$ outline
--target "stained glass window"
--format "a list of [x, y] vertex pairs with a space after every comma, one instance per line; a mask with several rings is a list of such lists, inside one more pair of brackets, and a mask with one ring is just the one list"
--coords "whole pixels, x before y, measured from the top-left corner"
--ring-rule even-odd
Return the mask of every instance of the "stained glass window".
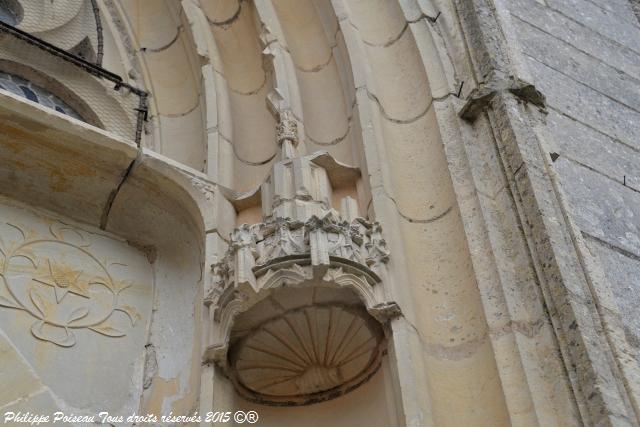
[[38, 103], [62, 113], [80, 120], [84, 120], [75, 110], [57, 96], [42, 87], [38, 86], [27, 80], [16, 75], [5, 73], [0, 70], [0, 89], [3, 89], [32, 101]]
[[22, 14], [22, 10], [19, 4], [16, 0], [0, 0], [0, 21], [10, 25], [15, 26], [19, 23]]

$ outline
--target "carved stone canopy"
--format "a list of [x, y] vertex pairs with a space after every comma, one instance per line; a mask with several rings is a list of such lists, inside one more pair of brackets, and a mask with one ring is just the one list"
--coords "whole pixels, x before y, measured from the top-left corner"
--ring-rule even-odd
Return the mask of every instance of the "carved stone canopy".
[[293, 405], [306, 404], [329, 399], [346, 392], [364, 382], [378, 369], [383, 348], [384, 336], [381, 325], [364, 310], [356, 294], [345, 288], [307, 286], [295, 288], [279, 288], [268, 297], [237, 317], [233, 327], [229, 355], [230, 373], [237, 390], [249, 400], [278, 405]]
[[393, 303], [387, 301], [380, 283], [389, 254], [378, 224], [359, 218], [349, 223], [331, 213], [322, 218], [313, 216], [305, 223], [288, 219], [276, 218], [252, 226], [242, 225], [233, 232], [228, 252], [222, 261], [213, 265], [214, 283], [205, 301], [214, 315], [216, 333], [209, 352], [218, 362], [227, 363], [223, 359], [228, 347], [230, 332], [236, 316], [248, 310], [271, 293], [275, 289], [285, 286], [300, 286], [346, 288], [353, 290], [359, 296], [360, 302], [372, 316], [382, 322], [398, 314]]
[[[258, 191], [235, 199], [236, 207], [245, 205], [260, 195], [263, 221], [256, 224], [242, 224], [231, 233], [228, 251], [222, 259], [213, 265], [213, 283], [205, 299], [213, 323], [204, 360], [212, 360], [226, 372], [240, 394], [250, 400], [273, 405], [300, 405], [333, 398], [356, 387], [371, 376], [379, 366], [384, 340], [382, 324], [399, 314], [398, 306], [386, 298], [382, 284], [389, 255], [380, 224], [358, 216], [358, 207], [354, 198], [347, 196], [340, 201], [340, 213], [332, 207], [334, 187], [346, 182], [353, 187], [359, 176], [357, 169], [337, 162], [326, 153], [298, 156], [296, 128], [292, 123], [281, 123], [279, 144], [281, 149], [280, 159]], [[280, 119], [292, 120], [286, 113]]]

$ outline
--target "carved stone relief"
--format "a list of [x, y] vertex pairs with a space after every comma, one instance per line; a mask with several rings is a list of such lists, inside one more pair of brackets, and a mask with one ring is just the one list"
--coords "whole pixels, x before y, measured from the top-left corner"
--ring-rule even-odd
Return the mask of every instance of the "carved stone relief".
[[6, 199], [0, 199], [0, 333], [24, 358], [40, 381], [61, 405], [90, 413], [100, 410], [137, 410], [142, 387], [142, 367], [152, 300], [152, 277], [150, 267], [144, 255], [116, 238], [76, 226], [24, 208], [8, 205]]
[[320, 286], [277, 289], [249, 310], [239, 315], [233, 326], [230, 355], [231, 374], [237, 388], [247, 399], [275, 405], [294, 405], [311, 403], [329, 399], [358, 386], [379, 368], [383, 347], [384, 335], [380, 324], [363, 309], [358, 296], [348, 288], [324, 287]]
[[248, 388], [257, 392], [277, 396], [296, 396], [302, 394], [311, 394], [329, 390], [353, 379], [368, 367], [371, 359], [375, 357], [380, 339], [375, 330], [367, 326], [366, 318], [356, 313], [338, 306], [320, 306], [316, 305], [293, 311], [281, 317], [271, 320], [250, 334], [237, 354], [235, 365], [240, 381]]
[[108, 269], [115, 266], [127, 268], [126, 264], [115, 261], [110, 262], [98, 260], [91, 252], [91, 244], [83, 232], [61, 223], [54, 223], [49, 226], [49, 236], [42, 236], [27, 232], [25, 228], [7, 221], [3, 227], [13, 228], [17, 238], [13, 241], [0, 238], [1, 271], [2, 287], [0, 291], [0, 306], [23, 311], [35, 318], [30, 330], [34, 337], [64, 347], [71, 347], [77, 343], [73, 329], [88, 329], [108, 337], [120, 337], [126, 335], [126, 330], [113, 326], [109, 321], [116, 310], [126, 314], [133, 327], [140, 315], [133, 306], [127, 305], [121, 295], [132, 284], [114, 280]]

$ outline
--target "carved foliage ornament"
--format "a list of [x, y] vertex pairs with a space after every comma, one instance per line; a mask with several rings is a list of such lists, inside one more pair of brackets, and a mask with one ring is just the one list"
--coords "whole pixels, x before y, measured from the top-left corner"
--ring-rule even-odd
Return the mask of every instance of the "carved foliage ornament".
[[251, 226], [244, 224], [232, 232], [229, 250], [223, 259], [212, 266], [215, 282], [209, 297], [209, 303], [217, 302], [218, 298], [228, 289], [243, 283], [249, 283], [257, 293], [255, 276], [265, 273], [273, 263], [279, 260], [308, 257], [313, 266], [325, 265], [330, 266], [332, 257], [346, 261], [376, 281], [375, 271], [389, 260], [389, 251], [381, 233], [381, 226], [377, 223], [371, 223], [362, 218], [358, 218], [351, 222], [341, 220], [335, 212], [331, 211], [322, 217], [313, 216], [304, 222], [283, 218], [270, 218], [268, 221]]
[[135, 309], [122, 302], [121, 294], [132, 284], [114, 279], [109, 270], [127, 266], [118, 262], [109, 262], [97, 259], [90, 250], [91, 243], [84, 232], [60, 223], [54, 223], [49, 228], [50, 235], [42, 237], [15, 224], [5, 223], [4, 229], [11, 229], [15, 238], [10, 241], [4, 233], [0, 241], [0, 306], [25, 312], [35, 319], [30, 329], [35, 338], [64, 347], [70, 347], [76, 344], [77, 339], [73, 330], [88, 329], [108, 337], [123, 337], [127, 332], [112, 322], [112, 316], [118, 311], [127, 315], [132, 327], [140, 316]]
[[298, 132], [297, 123], [291, 111], [286, 110], [280, 113], [280, 118], [279, 122], [277, 126], [276, 132], [278, 144], [283, 144], [285, 141], [289, 141], [295, 145], [297, 145], [298, 136]]

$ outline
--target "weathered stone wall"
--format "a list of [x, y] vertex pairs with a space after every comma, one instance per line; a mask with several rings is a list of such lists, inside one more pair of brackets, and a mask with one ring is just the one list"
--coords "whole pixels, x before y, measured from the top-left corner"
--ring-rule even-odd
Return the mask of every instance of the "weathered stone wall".
[[[208, 203], [214, 198], [210, 184], [179, 165], [89, 125], [27, 102], [4, 92], [0, 96], [0, 180], [7, 199], [0, 200], [0, 265], [2, 269], [0, 300], [0, 379], [0, 409], [46, 414], [55, 410], [92, 416], [101, 411], [126, 416], [139, 411], [159, 414], [192, 412], [198, 398], [200, 365], [199, 345], [203, 243], [204, 216], [214, 211]], [[206, 229], [215, 229], [208, 218]]]
[[637, 320], [640, 314], [640, 283], [637, 278], [640, 264], [640, 26], [629, 2], [625, 0], [516, 0], [510, 3], [512, 22], [517, 33], [523, 55], [534, 78], [536, 87], [547, 97], [547, 119], [548, 138], [543, 149], [559, 155], [552, 166], [560, 178], [561, 187], [569, 202], [573, 219], [584, 237], [589, 250], [600, 258], [615, 300], [621, 310], [626, 334], [636, 353], [640, 350], [640, 329]]

